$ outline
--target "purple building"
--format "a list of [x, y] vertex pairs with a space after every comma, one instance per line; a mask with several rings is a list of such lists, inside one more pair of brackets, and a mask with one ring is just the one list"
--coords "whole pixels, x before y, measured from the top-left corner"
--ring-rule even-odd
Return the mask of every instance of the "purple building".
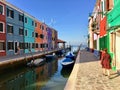
[[48, 36], [47, 34], [48, 38], [48, 50], [51, 50], [52, 48], [52, 29], [49, 27], [47, 27], [47, 32]]

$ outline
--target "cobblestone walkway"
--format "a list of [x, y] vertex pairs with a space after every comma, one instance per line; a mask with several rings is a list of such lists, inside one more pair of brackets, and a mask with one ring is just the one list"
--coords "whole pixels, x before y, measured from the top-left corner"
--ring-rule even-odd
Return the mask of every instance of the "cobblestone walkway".
[[102, 69], [100, 63], [100, 61], [96, 59], [94, 55], [93, 54], [93, 53], [88, 52], [84, 50], [82, 51], [81, 51], [79, 67], [77, 74], [77, 77], [75, 83], [76, 83], [75, 85], [75, 89], [73, 90], [120, 90], [120, 78], [119, 74], [118, 74], [114, 71], [111, 70], [111, 76], [110, 80], [107, 76], [103, 76], [102, 73]]

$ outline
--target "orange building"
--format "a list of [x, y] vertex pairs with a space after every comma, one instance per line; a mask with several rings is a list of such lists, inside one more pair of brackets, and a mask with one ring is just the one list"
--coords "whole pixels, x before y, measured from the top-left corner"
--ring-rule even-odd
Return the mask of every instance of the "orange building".
[[42, 23], [42, 28], [41, 28], [44, 36], [43, 41], [43, 50], [48, 50], [48, 36], [47, 29], [47, 25], [44, 23]]
[[42, 51], [43, 50], [42, 45], [43, 47], [43, 39], [44, 37], [42, 27], [42, 23], [40, 21], [36, 20], [35, 21], [35, 45], [36, 43], [35, 48], [36, 53], [38, 51]]

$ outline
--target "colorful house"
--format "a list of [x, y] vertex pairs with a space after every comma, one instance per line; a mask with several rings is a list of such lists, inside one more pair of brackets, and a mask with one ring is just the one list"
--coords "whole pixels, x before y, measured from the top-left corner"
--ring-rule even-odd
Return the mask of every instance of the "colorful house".
[[50, 27], [44, 23], [43, 23], [36, 19], [32, 16], [25, 12], [15, 6], [11, 4], [5, 0], [0, 0], [0, 56], [5, 56], [16, 55], [17, 53], [17, 49], [19, 45], [20, 49], [20, 54], [28, 53], [32, 52], [36, 52], [46, 50], [56, 49], [58, 47], [57, 45], [57, 41], [58, 35], [57, 31]]
[[0, 1], [0, 56], [5, 56], [6, 54], [6, 49], [5, 46], [6, 48], [5, 42], [6, 44], [6, 5], [4, 4], [5, 3]]
[[36, 48], [35, 46], [35, 51], [42, 51], [42, 48], [43, 38], [44, 34], [43, 36], [43, 30], [41, 30], [41, 28], [42, 22], [41, 22], [37, 20], [35, 20], [35, 42], [36, 46], [35, 44]]
[[109, 52], [111, 55], [113, 59], [112, 64], [115, 68], [117, 70], [119, 70], [120, 68], [120, 48], [119, 44], [120, 40], [120, 12], [117, 12], [120, 10], [120, 6], [119, 3], [120, 5], [120, 0], [113, 0], [115, 1], [111, 0], [111, 2], [109, 2], [111, 6], [114, 6], [112, 7], [111, 7], [109, 12], [108, 13], [108, 20], [107, 18], [108, 26], [108, 30], [107, 28], [108, 32], [109, 46]]
[[58, 42], [57, 44], [58, 39], [58, 35], [56, 34], [58, 34], [56, 30], [52, 28], [52, 48], [54, 49], [58, 48]]
[[42, 23], [41, 28], [44, 36], [43, 39], [43, 44], [42, 42], [43, 46], [42, 44], [43, 50], [48, 50], [48, 41], [47, 43], [48, 39], [48, 38], [47, 34], [48, 36], [47, 32], [48, 34], [47, 29], [47, 25], [44, 23]]
[[52, 48], [52, 28], [48, 27], [47, 28], [48, 36], [47, 34], [48, 38], [48, 42], [47, 40], [48, 44], [48, 50], [51, 50]]
[[17, 46], [21, 47], [20, 48], [20, 53], [23, 54], [24, 52], [23, 43], [25, 42], [23, 41], [24, 37], [23, 39], [24, 34], [24, 30], [23, 25], [24, 25], [23, 21], [24, 23], [24, 18], [23, 11], [22, 11], [16, 7], [11, 4], [7, 2], [6, 3], [6, 49], [7, 55], [12, 55], [17, 54]]
[[57, 43], [58, 39], [58, 33], [55, 29], [54, 32], [55, 37], [54, 35], [55, 45], [55, 49], [59, 48], [58, 47], [58, 41]]
[[35, 24], [34, 19], [34, 17], [26, 13], [24, 13], [24, 37], [25, 49], [25, 53], [35, 52], [35, 27], [34, 22]]

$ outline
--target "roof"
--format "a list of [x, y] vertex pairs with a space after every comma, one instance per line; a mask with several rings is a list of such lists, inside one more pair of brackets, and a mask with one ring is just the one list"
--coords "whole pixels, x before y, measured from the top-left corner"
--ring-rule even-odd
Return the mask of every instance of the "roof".
[[65, 43], [67, 42], [59, 39], [58, 38], [57, 43]]

